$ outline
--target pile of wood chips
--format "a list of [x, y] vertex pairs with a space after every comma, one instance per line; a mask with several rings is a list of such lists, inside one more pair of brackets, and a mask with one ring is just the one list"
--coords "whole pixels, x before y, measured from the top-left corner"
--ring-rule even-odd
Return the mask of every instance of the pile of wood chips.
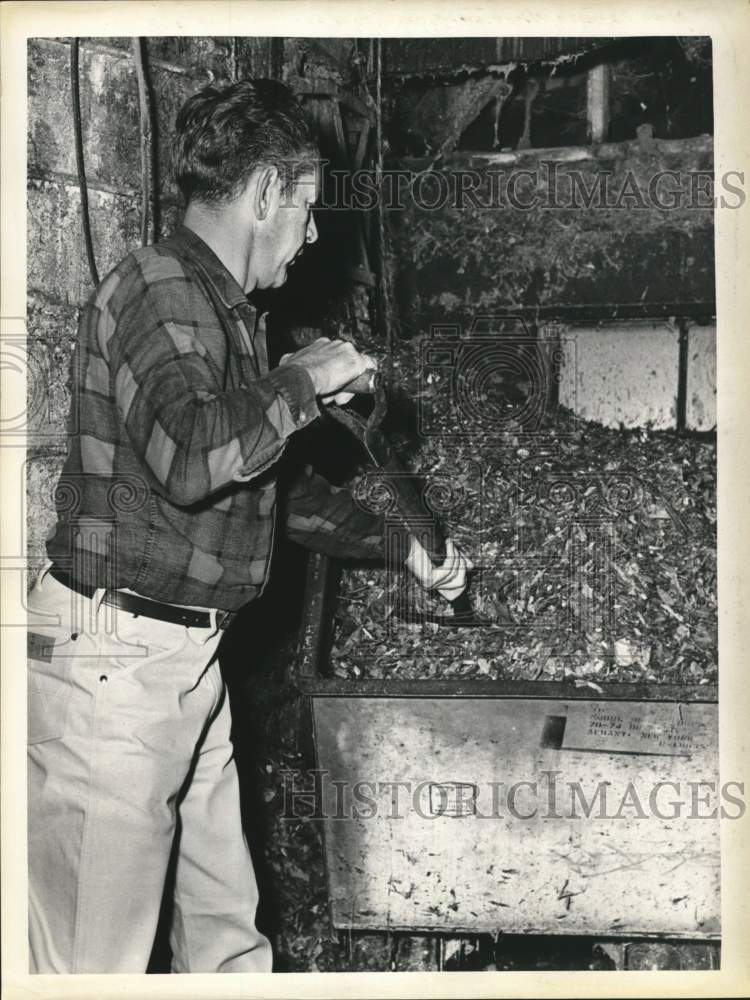
[[[402, 620], [399, 609], [408, 603], [417, 619], [422, 611], [452, 612], [446, 601], [426, 594], [399, 569], [350, 568], [344, 571], [337, 608], [330, 670], [336, 676], [353, 679], [465, 678], [571, 680], [597, 690], [602, 682], [710, 683], [717, 677], [716, 529], [716, 447], [713, 439], [652, 430], [614, 430], [581, 421], [562, 408], [553, 409], [531, 430], [512, 418], [519, 408], [517, 396], [507, 403], [507, 418], [488, 427], [476, 424], [476, 413], [455, 412], [445, 432], [418, 439], [394, 432], [394, 447], [423, 479], [425, 502], [438, 512], [447, 531], [475, 563], [470, 593], [477, 612], [489, 621], [485, 627], [456, 629]], [[403, 348], [394, 365], [403, 398], [416, 399], [423, 415], [444, 402], [446, 387], [421, 380], [415, 349]], [[498, 414], [497, 397], [492, 399], [492, 413]]]

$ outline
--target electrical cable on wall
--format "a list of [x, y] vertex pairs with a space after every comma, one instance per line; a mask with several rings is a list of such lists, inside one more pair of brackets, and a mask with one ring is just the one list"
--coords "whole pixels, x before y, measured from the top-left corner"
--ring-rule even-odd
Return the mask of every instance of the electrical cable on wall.
[[375, 52], [376, 58], [376, 96], [375, 101], [376, 123], [376, 160], [375, 164], [376, 182], [376, 189], [379, 193], [378, 206], [379, 306], [380, 317], [389, 356], [392, 348], [393, 329], [386, 255], [386, 233], [382, 186], [383, 180], [383, 148], [384, 144], [382, 118], [382, 39], [377, 39]]
[[133, 37], [132, 45], [138, 85], [139, 103], [141, 179], [142, 194], [141, 215], [141, 243], [143, 247], [149, 243], [149, 215], [153, 195], [153, 242], [158, 240], [158, 210], [155, 186], [152, 182], [155, 178], [154, 155], [152, 112], [149, 89], [147, 81], [145, 64], [146, 48], [146, 38]]
[[88, 198], [88, 191], [85, 172], [81, 113], [79, 75], [79, 38], [73, 38], [71, 43], [70, 68], [73, 119], [75, 139], [75, 147], [77, 171], [80, 194], [83, 232], [89, 269], [94, 286], [99, 286], [99, 277], [95, 259], [91, 231]]
[[[142, 193], [140, 237], [143, 247], [149, 242], [149, 219], [151, 215], [153, 241], [157, 242], [159, 235], [158, 202], [156, 192], [156, 177], [153, 108], [147, 79], [145, 61], [146, 39], [135, 37], [132, 42], [139, 97], [141, 181]], [[71, 44], [70, 67], [71, 88], [77, 173], [81, 202], [82, 225], [88, 265], [92, 281], [95, 287], [99, 285], [99, 276], [94, 253], [85, 167], [80, 92], [80, 74], [79, 65], [80, 43], [79, 38], [73, 38]], [[150, 211], [153, 197], [153, 212]]]

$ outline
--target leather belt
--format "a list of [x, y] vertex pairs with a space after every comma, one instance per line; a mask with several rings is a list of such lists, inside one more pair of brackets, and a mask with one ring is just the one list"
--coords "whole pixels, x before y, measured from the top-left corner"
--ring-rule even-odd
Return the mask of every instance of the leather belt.
[[[106, 590], [103, 599], [104, 603], [130, 613], [189, 627], [206, 628], [212, 626], [212, 617], [209, 612], [188, 609], [116, 590]], [[63, 585], [89, 599], [95, 594], [97, 588], [78, 583], [67, 573], [54, 567], [49, 570], [49, 575]], [[216, 623], [219, 629], [227, 629], [236, 616], [237, 612], [216, 611]]]

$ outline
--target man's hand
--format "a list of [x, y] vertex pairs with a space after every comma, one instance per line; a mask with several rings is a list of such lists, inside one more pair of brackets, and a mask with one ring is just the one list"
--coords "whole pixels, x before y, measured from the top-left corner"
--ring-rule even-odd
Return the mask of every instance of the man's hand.
[[279, 364], [296, 364], [306, 369], [311, 377], [317, 394], [325, 405], [335, 402], [342, 406], [353, 398], [353, 394], [338, 391], [367, 370], [378, 368], [375, 360], [360, 352], [348, 341], [321, 338], [296, 352], [284, 355]]
[[451, 540], [446, 540], [446, 556], [442, 565], [435, 567], [425, 550], [417, 540], [412, 538], [410, 551], [405, 563], [407, 567], [425, 589], [434, 590], [449, 601], [455, 600], [466, 587], [466, 573], [473, 568], [473, 563], [459, 550]]

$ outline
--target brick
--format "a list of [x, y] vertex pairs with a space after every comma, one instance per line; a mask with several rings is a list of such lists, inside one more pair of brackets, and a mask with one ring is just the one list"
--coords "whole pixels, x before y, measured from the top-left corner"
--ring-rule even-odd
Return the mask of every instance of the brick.
[[[81, 107], [85, 167], [89, 184], [134, 189], [138, 182], [140, 161], [137, 138], [139, 134], [137, 88], [132, 59], [126, 50], [119, 56], [106, 52], [91, 51], [81, 46], [79, 68]], [[76, 166], [70, 76], [70, 45], [55, 40], [35, 39], [29, 42], [29, 172], [34, 175], [61, 174], [71, 178], [76, 175]]]
[[27, 396], [29, 377], [29, 367], [26, 342], [26, 328], [23, 317], [14, 318], [5, 317], [0, 337], [0, 369], [3, 375], [2, 397], [3, 407], [3, 416], [0, 428], [0, 448], [24, 447], [28, 416]]
[[[57, 451], [64, 450], [66, 446], [65, 425], [68, 407], [67, 375], [70, 353], [69, 344], [59, 347], [54, 338], [46, 339], [31, 332], [39, 326], [34, 318], [29, 325], [21, 316], [15, 322], [7, 319], [0, 344], [1, 364], [6, 376], [7, 412], [3, 421], [0, 444], [5, 447], [31, 447], [42, 446]], [[36, 315], [32, 305], [29, 310], [32, 316]]]
[[49, 344], [55, 370], [67, 374], [67, 368], [75, 341], [80, 312], [79, 307], [46, 298], [44, 295], [32, 292], [28, 295], [27, 318], [27, 335], [42, 340]]
[[[189, 96], [199, 89], [203, 82], [192, 77], [179, 75], [155, 68], [152, 74], [154, 91], [158, 96], [155, 102], [157, 125], [159, 168], [160, 189], [164, 198], [179, 201], [181, 196], [172, 181], [172, 143], [177, 113], [184, 102]], [[137, 135], [132, 139], [138, 156], [137, 175], [140, 179], [140, 149]]]
[[[121, 50], [80, 47], [80, 89], [85, 171], [89, 190], [98, 188], [138, 195], [141, 188], [140, 119], [137, 83], [130, 45]], [[77, 176], [70, 80], [70, 50], [68, 44], [56, 40], [34, 39], [29, 42], [28, 158], [30, 177], [58, 175], [70, 181]], [[155, 108], [159, 187], [162, 197], [177, 198], [177, 192], [171, 181], [171, 142], [177, 111], [191, 93], [214, 78], [213, 74], [196, 66], [188, 73], [178, 73], [152, 62], [148, 65]]]
[[669, 325], [651, 322], [610, 323], [601, 327], [573, 328], [564, 334], [562, 377], [560, 388], [560, 403], [584, 419], [595, 421], [609, 427], [635, 428], [650, 424], [656, 430], [676, 427], [678, 368], [678, 332]]
[[[28, 195], [28, 286], [30, 290], [39, 292], [47, 298], [70, 304], [84, 304], [93, 288], [86, 260], [81, 220], [80, 193], [77, 186], [60, 181], [30, 179]], [[104, 277], [112, 267], [130, 251], [140, 245], [140, 216], [137, 198], [90, 190], [89, 202], [93, 244], [100, 278]]]
[[27, 340], [27, 445], [42, 446], [49, 450], [64, 454], [67, 446], [67, 426], [70, 398], [68, 371], [69, 364], [59, 364], [60, 356], [48, 341], [31, 337]]
[[37, 294], [30, 294], [27, 315], [27, 356], [29, 364], [28, 384], [28, 445], [62, 453], [67, 449], [68, 423], [70, 400], [70, 364], [75, 343], [80, 310], [76, 307], [45, 299]]
[[27, 512], [26, 535], [26, 554], [32, 572], [30, 582], [35, 578], [36, 574], [46, 558], [45, 540], [54, 528], [56, 519], [54, 499], [55, 490], [62, 466], [64, 456], [48, 456], [38, 455], [29, 458], [26, 468], [26, 490]]
[[31, 175], [53, 170], [71, 174], [75, 172], [75, 158], [70, 94], [69, 47], [57, 41], [48, 39], [29, 39], [27, 52], [28, 82], [28, 170]]
[[686, 397], [686, 425], [688, 429], [696, 431], [710, 431], [716, 428], [716, 325], [690, 327], [688, 334], [688, 357]]
[[[147, 41], [148, 64], [156, 69], [168, 68], [173, 72], [181, 72], [193, 78], [198, 85], [214, 82], [221, 83], [231, 79], [233, 64], [233, 38], [229, 36], [169, 36], [148, 36]], [[132, 50], [132, 39], [128, 37], [112, 37], [104, 39], [91, 39], [86, 41], [86, 47], [107, 51], [115, 48], [129, 54]], [[238, 43], [244, 40], [237, 38]]]

